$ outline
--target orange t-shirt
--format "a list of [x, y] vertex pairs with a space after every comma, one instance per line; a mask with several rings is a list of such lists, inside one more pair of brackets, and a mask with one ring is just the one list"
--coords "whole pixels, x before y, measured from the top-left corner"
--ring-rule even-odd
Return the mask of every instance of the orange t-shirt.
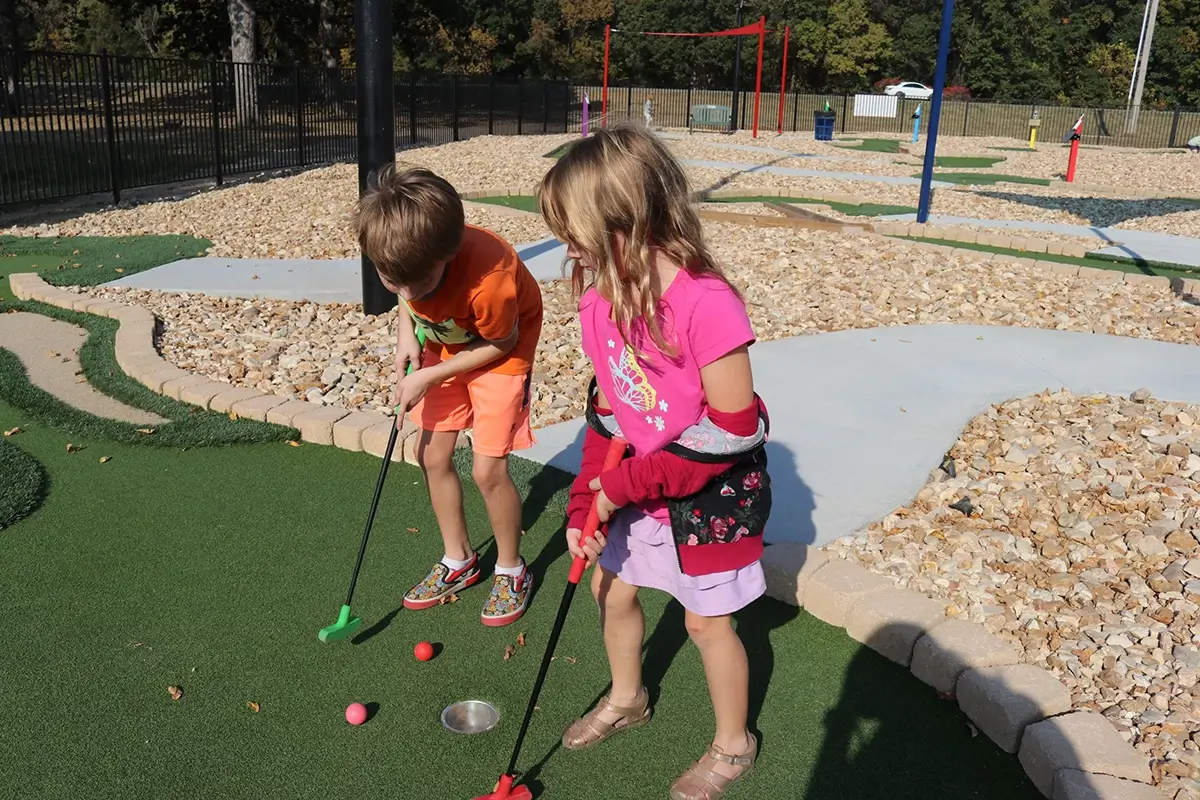
[[448, 264], [439, 287], [427, 297], [407, 302], [408, 310], [416, 325], [424, 329], [428, 347], [433, 354], [444, 360], [481, 338], [490, 341], [504, 340], [516, 327], [519, 339], [511, 352], [486, 367], [489, 372], [512, 375], [525, 374], [531, 370], [542, 325], [543, 309], [540, 287], [511, 245], [495, 233], [467, 224], [461, 249]]

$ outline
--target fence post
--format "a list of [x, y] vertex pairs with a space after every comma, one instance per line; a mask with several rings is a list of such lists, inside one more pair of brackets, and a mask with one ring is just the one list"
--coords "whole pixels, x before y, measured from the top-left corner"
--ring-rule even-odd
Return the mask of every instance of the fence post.
[[452, 127], [452, 140], [456, 142], [460, 140], [460, 121], [458, 87], [458, 75], [451, 75], [451, 82]]
[[216, 185], [223, 185], [222, 155], [221, 146], [221, 132], [219, 112], [219, 91], [218, 76], [215, 59], [209, 58], [209, 67], [211, 90], [211, 109], [214, 156], [215, 177]]
[[1181, 109], [1177, 106], [1174, 111], [1170, 130], [1168, 147], [1172, 148], [1176, 147], [1176, 139], [1181, 113]]
[[523, 133], [523, 107], [524, 85], [524, 76], [518, 76], [517, 83], [517, 134], [520, 135]]
[[849, 95], [844, 93], [843, 101], [841, 133], [846, 134], [846, 122], [848, 110], [848, 105]]
[[301, 63], [296, 61], [294, 67], [295, 91], [295, 106], [296, 120], [298, 165], [303, 166], [307, 164], [304, 145], [303, 110], [303, 100], [301, 82]]
[[492, 70], [489, 79], [488, 119], [488, 135], [494, 135], [495, 108], [496, 82], [496, 76], [494, 70]]
[[564, 133], [570, 133], [571, 125], [571, 112], [573, 104], [573, 89], [570, 79], [564, 82], [565, 91], [564, 106]]
[[691, 84], [689, 84], [687, 95], [685, 113], [689, 122], [689, 129], [691, 125], [690, 121], [691, 119], [692, 97], [693, 88]]
[[549, 100], [549, 80], [543, 80], [542, 84], [543, 90], [542, 94], [543, 110], [543, 134], [548, 133], [549, 110], [548, 106]]
[[798, 119], [799, 97], [799, 92], [793, 92], [793, 109], [792, 132], [798, 132]]
[[632, 84], [627, 84], [627, 119], [632, 117]]
[[416, 147], [417, 137], [417, 82], [415, 71], [410, 73], [409, 118], [410, 116], [410, 146]]
[[968, 121], [971, 104], [971, 100], [967, 98], [964, 108], [963, 130], [962, 135], [965, 138], [968, 134]]
[[110, 179], [114, 204], [120, 204], [120, 171], [118, 146], [116, 140], [109, 56], [107, 50], [103, 48], [100, 51], [100, 68], [102, 87], [102, 95], [110, 170]]

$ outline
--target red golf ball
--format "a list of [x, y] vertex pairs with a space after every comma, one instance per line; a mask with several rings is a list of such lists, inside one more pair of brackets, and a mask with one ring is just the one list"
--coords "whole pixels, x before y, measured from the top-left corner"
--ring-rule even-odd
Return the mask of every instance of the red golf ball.
[[367, 720], [368, 712], [366, 706], [360, 702], [356, 702], [351, 704], [346, 708], [345, 715], [347, 722], [355, 726], [363, 724]]
[[415, 646], [414, 651], [414, 655], [416, 659], [423, 662], [431, 660], [434, 655], [434, 649], [431, 643], [426, 641], [422, 641]]

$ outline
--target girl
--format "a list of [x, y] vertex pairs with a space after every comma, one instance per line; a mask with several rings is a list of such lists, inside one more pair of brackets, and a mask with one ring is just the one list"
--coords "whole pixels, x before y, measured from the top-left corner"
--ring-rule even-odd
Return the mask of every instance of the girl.
[[[745, 651], [729, 616], [763, 594], [762, 533], [771, 503], [765, 456], [766, 413], [754, 392], [748, 348], [755, 340], [743, 301], [708, 252], [681, 167], [658, 138], [643, 127], [616, 126], [579, 141], [547, 174], [538, 193], [541, 211], [553, 233], [568, 245], [574, 291], [579, 301], [583, 348], [596, 370], [588, 401], [588, 422], [581, 471], [571, 490], [567, 537], [571, 555], [599, 562], [592, 580], [612, 675], [612, 692], [563, 734], [564, 747], [579, 750], [650, 721], [649, 697], [642, 683], [641, 656], [645, 625], [638, 588], [665, 590], [684, 606], [687, 631], [701, 652], [717, 728], [710, 749], [671, 786], [674, 800], [714, 800], [752, 767], [758, 743], [747, 728], [748, 668]], [[580, 546], [581, 530], [594, 493], [609, 531]], [[612, 434], [630, 443], [629, 455], [619, 468], [598, 475]]]

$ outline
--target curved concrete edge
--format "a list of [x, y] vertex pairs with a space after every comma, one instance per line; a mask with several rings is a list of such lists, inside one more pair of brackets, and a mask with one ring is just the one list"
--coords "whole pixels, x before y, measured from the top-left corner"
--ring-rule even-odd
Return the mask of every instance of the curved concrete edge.
[[[146, 308], [87, 297], [52, 286], [35, 273], [17, 273], [9, 278], [12, 293], [19, 299], [39, 301], [56, 307], [115, 319], [120, 323], [115, 339], [115, 358], [124, 372], [153, 391], [204, 409], [298, 428], [303, 441], [367, 453], [382, 458], [395, 417], [373, 411], [353, 411], [270, 394], [248, 387], [239, 387], [180, 369], [162, 358], [154, 346], [157, 318]], [[392, 460], [416, 464], [416, 428], [407, 418], [398, 435]], [[469, 446], [469, 434], [459, 439], [459, 446]]]
[[1061, 798], [1082, 775], [1096, 778], [1091, 784], [1090, 800], [1122, 800], [1130, 789], [1145, 788], [1147, 798], [1153, 794], [1150, 759], [1124, 740], [1104, 716], [1089, 710], [1072, 711], [1069, 691], [1050, 671], [1022, 662], [1015, 647], [978, 624], [945, 616], [945, 604], [869, 571], [862, 566], [800, 542], [768, 544], [762, 559], [769, 597], [807, 610], [815, 617], [845, 630], [849, 636], [904, 667], [947, 699], [955, 699], [968, 720], [1006, 752], [1017, 753], [1027, 775], [1046, 798]]

